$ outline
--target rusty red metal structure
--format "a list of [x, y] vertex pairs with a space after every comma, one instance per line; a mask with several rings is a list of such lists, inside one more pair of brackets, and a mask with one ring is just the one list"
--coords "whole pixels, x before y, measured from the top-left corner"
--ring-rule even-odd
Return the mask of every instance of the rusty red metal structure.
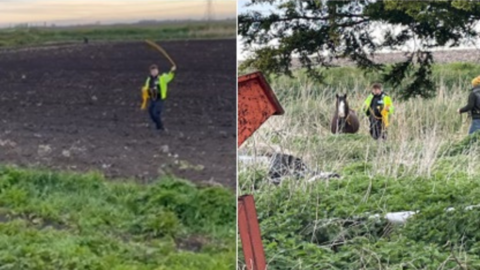
[[[259, 72], [255, 72], [238, 78], [238, 148], [272, 115], [283, 115], [284, 111], [263, 75]], [[245, 195], [238, 198], [238, 226], [247, 270], [266, 270], [266, 261], [257, 216], [254, 199], [252, 195]]]
[[248, 270], [264, 270], [266, 267], [266, 261], [261, 238], [261, 234], [258, 222], [253, 195], [245, 195], [238, 198], [238, 224], [244, 257], [246, 266]]
[[238, 78], [238, 146], [241, 146], [245, 140], [249, 137], [272, 115], [280, 115], [284, 114], [284, 110], [279, 103], [274, 93], [265, 79], [261, 72], [257, 72], [245, 75]]

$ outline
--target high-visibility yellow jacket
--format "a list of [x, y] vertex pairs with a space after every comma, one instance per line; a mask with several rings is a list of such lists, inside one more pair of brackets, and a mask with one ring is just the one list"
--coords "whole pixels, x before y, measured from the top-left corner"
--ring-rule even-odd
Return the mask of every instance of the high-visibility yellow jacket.
[[[389, 126], [389, 117], [394, 111], [394, 107], [391, 98], [387, 94], [383, 93], [382, 94], [382, 101], [379, 103], [382, 103], [381, 108], [379, 108], [379, 112], [380, 111], [382, 116], [382, 120], [386, 128], [387, 127]], [[363, 107], [364, 113], [368, 115], [374, 95], [370, 94], [365, 101]]]
[[[160, 99], [164, 101], [167, 97], [168, 89], [168, 83], [172, 81], [174, 77], [174, 72], [168, 72], [170, 73], [165, 73], [157, 77], [159, 88]], [[142, 89], [142, 96], [143, 102], [141, 108], [145, 109], [149, 96], [148, 91], [150, 84], [151, 77], [149, 76], [146, 81], [143, 88]]]

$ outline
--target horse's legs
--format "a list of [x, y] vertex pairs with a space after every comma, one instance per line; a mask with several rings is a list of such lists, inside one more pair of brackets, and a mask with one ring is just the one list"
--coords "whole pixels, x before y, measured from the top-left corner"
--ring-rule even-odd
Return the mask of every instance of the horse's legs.
[[344, 133], [348, 132], [347, 128], [349, 127], [347, 122], [345, 118], [342, 118], [338, 117], [334, 122], [336, 123], [336, 127], [332, 130], [335, 130], [335, 134]]
[[341, 126], [340, 128], [341, 122], [341, 118], [339, 118], [341, 117], [337, 118], [336, 125], [336, 134], [342, 133], [341, 132]]
[[340, 118], [340, 123], [339, 128], [341, 132], [341, 133], [345, 133], [346, 127], [346, 120], [344, 118]]

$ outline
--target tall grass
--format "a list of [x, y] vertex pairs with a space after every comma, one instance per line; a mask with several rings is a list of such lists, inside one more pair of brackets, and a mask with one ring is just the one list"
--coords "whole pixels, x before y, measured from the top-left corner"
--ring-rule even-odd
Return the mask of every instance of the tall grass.
[[[480, 74], [480, 66], [465, 64], [453, 64], [444, 66], [435, 66], [434, 77], [438, 85], [437, 96], [431, 99], [416, 98], [406, 101], [396, 99], [401, 89], [393, 89], [387, 85], [384, 90], [393, 97], [395, 112], [390, 120], [391, 124], [388, 130], [388, 141], [383, 143], [372, 140], [369, 134], [369, 121], [360, 109], [369, 91], [369, 87], [375, 80], [374, 76], [365, 76], [359, 71], [353, 68], [340, 68], [329, 71], [327, 82], [323, 85], [313, 83], [300, 71], [295, 79], [284, 77], [271, 78], [271, 85], [285, 110], [285, 115], [273, 117], [254, 134], [253, 138], [245, 144], [243, 151], [251, 151], [255, 149], [255, 144], [275, 146], [276, 148], [285, 149], [303, 158], [313, 166], [328, 170], [340, 170], [351, 162], [363, 162], [372, 163], [373, 167], [371, 173], [397, 177], [401, 167], [403, 172], [418, 176], [423, 175], [429, 176], [436, 161], [442, 157], [442, 149], [448, 145], [466, 138], [470, 122], [466, 115], [458, 115], [456, 110], [466, 104], [471, 80], [475, 74]], [[335, 97], [336, 93], [347, 93], [350, 107], [356, 110], [361, 122], [360, 134], [350, 135], [332, 135], [330, 131], [330, 121], [335, 109]], [[475, 162], [475, 151], [470, 151], [472, 156], [467, 164], [458, 164], [458, 169], [465, 169]]]
[[[311, 168], [338, 172], [343, 179], [308, 183], [303, 179], [287, 179], [277, 187], [266, 180], [266, 167], [240, 164], [239, 185], [241, 194], [250, 193], [255, 196], [263, 240], [270, 269], [476, 269], [480, 264], [475, 242], [480, 235], [473, 227], [479, 211], [465, 213], [445, 214], [445, 208], [452, 207], [459, 209], [467, 205], [479, 204], [480, 154], [480, 134], [467, 136], [470, 120], [455, 111], [466, 103], [471, 79], [480, 73], [480, 65], [455, 63], [435, 66], [433, 75], [438, 87], [437, 96], [429, 100], [420, 98], [404, 101], [398, 99], [399, 90], [386, 85], [384, 90], [392, 96], [395, 107], [387, 141], [374, 141], [369, 134], [367, 118], [360, 112], [361, 128], [357, 135], [332, 135], [329, 126], [333, 114], [336, 93], [347, 93], [350, 107], [359, 109], [369, 92], [369, 86], [379, 77], [374, 74], [366, 74], [349, 67], [328, 70], [327, 83], [321, 85], [310, 82], [302, 71], [298, 71], [295, 79], [283, 77], [270, 77], [271, 85], [285, 110], [285, 115], [272, 117], [240, 148], [240, 152], [258, 156], [269, 151], [281, 151], [291, 153], [303, 159]], [[358, 221], [354, 218], [376, 213], [381, 214], [391, 211], [409, 211], [420, 210], [422, 214], [400, 227], [392, 227], [383, 221]]]

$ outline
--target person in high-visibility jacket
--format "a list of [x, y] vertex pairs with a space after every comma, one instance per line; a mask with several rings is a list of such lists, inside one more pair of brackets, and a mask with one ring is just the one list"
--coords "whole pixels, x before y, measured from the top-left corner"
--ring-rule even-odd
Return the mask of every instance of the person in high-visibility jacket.
[[162, 112], [164, 105], [164, 101], [167, 99], [168, 85], [173, 79], [176, 68], [174, 65], [169, 72], [159, 75], [159, 71], [157, 65], [151, 65], [150, 68], [150, 75], [147, 79], [142, 90], [143, 102], [141, 106], [142, 110], [146, 108], [148, 102], [148, 109], [151, 119], [155, 123], [156, 129], [160, 130], [164, 130], [164, 126], [161, 117]]
[[386, 130], [389, 125], [389, 116], [394, 112], [394, 108], [391, 97], [384, 93], [382, 89], [382, 85], [378, 83], [374, 83], [372, 87], [372, 92], [367, 98], [364, 103], [363, 109], [370, 121], [370, 133], [373, 139], [377, 140], [378, 138], [386, 139]]

